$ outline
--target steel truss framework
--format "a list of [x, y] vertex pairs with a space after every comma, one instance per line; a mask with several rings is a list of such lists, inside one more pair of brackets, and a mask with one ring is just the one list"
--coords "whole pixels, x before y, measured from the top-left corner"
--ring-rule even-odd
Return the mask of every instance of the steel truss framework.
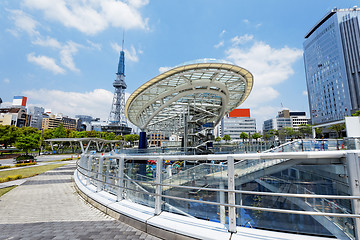
[[[184, 131], [185, 122], [195, 122], [199, 126], [210, 123], [214, 126], [228, 113], [243, 103], [248, 96], [253, 86], [253, 77], [251, 73], [245, 69], [231, 64], [215, 62], [216, 63], [202, 63], [190, 64], [177, 67], [159, 75], [147, 82], [136, 90], [129, 98], [125, 107], [125, 112], [127, 119], [144, 131], [146, 130], [173, 133], [180, 133]], [[183, 121], [186, 116], [187, 121]]]

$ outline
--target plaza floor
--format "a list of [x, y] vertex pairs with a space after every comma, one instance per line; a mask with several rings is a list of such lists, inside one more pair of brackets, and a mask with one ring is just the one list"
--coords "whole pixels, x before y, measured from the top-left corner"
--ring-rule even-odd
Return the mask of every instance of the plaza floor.
[[75, 167], [75, 163], [69, 164], [47, 172], [29, 179], [21, 185], [0, 197], [0, 240], [7, 239], [115, 239], [139, 239], [154, 240], [159, 238], [157, 238], [134, 228], [110, 217], [88, 204], [79, 196], [75, 190], [72, 178]]

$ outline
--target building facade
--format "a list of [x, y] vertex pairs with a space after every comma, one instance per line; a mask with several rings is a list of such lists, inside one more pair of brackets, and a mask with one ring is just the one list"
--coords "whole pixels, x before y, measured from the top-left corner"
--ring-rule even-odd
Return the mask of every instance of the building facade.
[[250, 136], [256, 132], [256, 121], [255, 119], [250, 117], [250, 109], [235, 109], [232, 111], [222, 119], [221, 123], [218, 128], [214, 130], [219, 133], [214, 135], [222, 137], [225, 135], [229, 135], [232, 141], [233, 140], [240, 140], [240, 134], [244, 132]]
[[45, 111], [44, 108], [40, 107], [33, 106], [28, 108], [28, 113], [31, 117], [30, 126], [31, 127], [39, 129], [43, 128], [42, 127], [42, 121], [44, 117], [46, 117], [45, 113], [43, 112]]
[[65, 129], [73, 130], [75, 131], [77, 127], [77, 123], [76, 119], [71, 119], [73, 118], [66, 117], [59, 115], [58, 116], [54, 115], [50, 115], [49, 117], [43, 118], [42, 123], [42, 129], [50, 129], [58, 127], [61, 123]]
[[285, 110], [280, 111], [276, 117], [276, 118], [269, 119], [264, 121], [263, 127], [263, 131], [264, 133], [268, 133], [270, 129], [276, 130], [280, 130], [286, 127], [295, 129], [296, 130], [298, 129], [300, 125], [308, 124], [310, 123], [310, 119], [306, 117], [306, 113], [304, 112], [292, 112], [287, 109], [283, 109]]
[[306, 34], [304, 44], [304, 58], [309, 104], [312, 122], [313, 125], [331, 122], [344, 119], [345, 116], [348, 116], [360, 109], [360, 35], [359, 20], [360, 8], [355, 7], [350, 9], [333, 9], [326, 15]]
[[13, 125], [17, 127], [25, 127], [30, 126], [31, 116], [27, 114], [26, 110], [25, 108], [11, 107], [9, 108], [1, 108], [0, 111], [0, 125]]

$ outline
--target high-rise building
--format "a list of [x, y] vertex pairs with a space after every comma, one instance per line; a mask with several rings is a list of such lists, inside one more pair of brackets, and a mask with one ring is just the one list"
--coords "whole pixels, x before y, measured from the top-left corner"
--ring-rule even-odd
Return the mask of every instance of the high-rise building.
[[354, 7], [349, 9], [333, 9], [327, 14], [305, 35], [304, 48], [304, 58], [309, 104], [312, 124], [320, 124], [345, 119], [343, 118], [360, 109], [360, 33], [359, 22], [360, 8]]

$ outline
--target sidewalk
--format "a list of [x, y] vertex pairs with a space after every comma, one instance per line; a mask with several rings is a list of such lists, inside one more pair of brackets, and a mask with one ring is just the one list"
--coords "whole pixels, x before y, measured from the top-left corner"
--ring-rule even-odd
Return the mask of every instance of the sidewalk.
[[156, 238], [110, 217], [84, 202], [81, 197], [75, 191], [72, 178], [75, 167], [75, 163], [71, 163], [66, 165], [34, 177], [29, 178], [21, 185], [0, 197], [0, 240], [11, 239], [140, 239], [155, 240]]

